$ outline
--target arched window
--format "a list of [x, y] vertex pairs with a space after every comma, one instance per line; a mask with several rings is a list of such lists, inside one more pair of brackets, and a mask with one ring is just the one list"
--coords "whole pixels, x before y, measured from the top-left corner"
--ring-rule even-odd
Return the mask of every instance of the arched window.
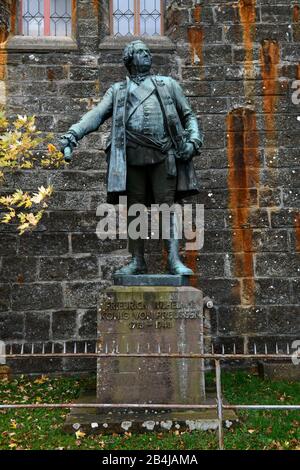
[[140, 36], [159, 36], [163, 34], [163, 0], [110, 0], [110, 26], [111, 32], [115, 37], [126, 36], [131, 36], [135, 35]]
[[20, 0], [18, 3], [18, 34], [26, 36], [71, 36], [72, 30], [72, 0]]

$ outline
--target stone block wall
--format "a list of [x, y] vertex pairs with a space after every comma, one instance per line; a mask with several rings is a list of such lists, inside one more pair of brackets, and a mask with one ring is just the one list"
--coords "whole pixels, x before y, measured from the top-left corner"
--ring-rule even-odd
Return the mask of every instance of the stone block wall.
[[[299, 198], [299, 125], [300, 105], [291, 99], [300, 78], [300, 2], [295, 0], [271, 0], [201, 1], [197, 3], [183, 0], [166, 2], [164, 38], [148, 39], [154, 57], [154, 72], [171, 75], [180, 81], [202, 125], [205, 138], [202, 154], [195, 160], [202, 190], [194, 201], [205, 205], [205, 246], [198, 252], [183, 252], [186, 262], [196, 273], [191, 282], [213, 298], [216, 307], [210, 313], [211, 335], [217, 351], [223, 346], [229, 351], [235, 341], [237, 351], [253, 352], [254, 342], [259, 352], [268, 343], [270, 350], [282, 350], [300, 337], [299, 278], [300, 219]], [[19, 237], [13, 228], [0, 224], [0, 337], [16, 351], [32, 342], [39, 348], [44, 341], [47, 348], [60, 351], [65, 340], [71, 351], [75, 340], [78, 347], [93, 348], [96, 334], [96, 300], [100, 288], [109, 284], [113, 270], [127, 259], [125, 240], [100, 241], [96, 235], [96, 206], [105, 200], [105, 143], [109, 126], [108, 122], [102, 129], [84, 138], [75, 152], [71, 164], [60, 170], [21, 170], [7, 180], [5, 191], [19, 187], [27, 191], [52, 182], [55, 193], [46, 215], [39, 227], [32, 233]], [[73, 1], [76, 29], [72, 40], [42, 41], [17, 37], [14, 26], [15, 2], [5, 0], [0, 11], [0, 96], [9, 116], [20, 114], [37, 115], [37, 126], [44, 132], [53, 131], [56, 138], [97, 103], [110, 84], [125, 77], [125, 71], [120, 61], [125, 40], [108, 37], [108, 1]], [[17, 371], [75, 370], [94, 368], [94, 361], [56, 359], [41, 363], [24, 361], [13, 364]], [[162, 256], [160, 245], [152, 242], [148, 247], [152, 269], [157, 267]]]

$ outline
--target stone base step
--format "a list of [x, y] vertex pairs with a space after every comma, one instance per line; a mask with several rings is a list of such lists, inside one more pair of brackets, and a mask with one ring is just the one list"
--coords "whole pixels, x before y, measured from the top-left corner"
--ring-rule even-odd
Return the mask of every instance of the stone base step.
[[[178, 431], [182, 432], [187, 431], [202, 430], [200, 431], [217, 430], [218, 426], [217, 411], [212, 409], [202, 410], [153, 410], [149, 404], [149, 409], [136, 410], [122, 409], [108, 409], [104, 411], [96, 408], [73, 408], [66, 418], [64, 426], [64, 431], [70, 433], [74, 433], [79, 430], [89, 434], [122, 434], [126, 432], [141, 433], [151, 432]], [[223, 423], [226, 427], [230, 427], [235, 421], [238, 421], [237, 415], [231, 410], [224, 410], [223, 419]], [[96, 395], [85, 395], [78, 399], [78, 403], [96, 403]], [[206, 399], [205, 404], [211, 405], [216, 403], [216, 399], [215, 395], [211, 395]]]
[[168, 274], [152, 274], [130, 275], [121, 275], [113, 274], [112, 278], [114, 282], [114, 285], [127, 286], [189, 286], [189, 276], [174, 275]]

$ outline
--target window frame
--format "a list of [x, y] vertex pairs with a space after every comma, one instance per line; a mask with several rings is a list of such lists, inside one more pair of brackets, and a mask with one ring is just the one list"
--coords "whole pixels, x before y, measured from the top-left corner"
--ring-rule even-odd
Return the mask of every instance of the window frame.
[[38, 51], [54, 51], [58, 53], [70, 51], [77, 51], [79, 48], [77, 40], [77, 0], [72, 0], [72, 5], [71, 32], [71, 36], [32, 36], [19, 34], [18, 29], [18, 16], [19, 0], [12, 0], [12, 17], [11, 15], [12, 24], [11, 33], [8, 38], [6, 46], [7, 50], [12, 52], [21, 51], [33, 52]]
[[[134, 32], [132, 36], [118, 36], [121, 37], [143, 37], [148, 38], [159, 37], [164, 36], [164, 25], [165, 17], [164, 12], [165, 8], [165, 4], [164, 0], [160, 0], [160, 34], [156, 36], [154, 35], [141, 35], [140, 18], [140, 0], [134, 0]], [[113, 7], [113, 0], [109, 0], [109, 30], [111, 36], [116, 37], [114, 32]]]
[[42, 35], [35, 36], [24, 34], [23, 29], [23, 2], [26, 0], [18, 0], [17, 3], [18, 19], [17, 30], [19, 36], [28, 37], [37, 37], [42, 38], [46, 37], [65, 38], [74, 38], [75, 26], [75, 18], [74, 18], [76, 10], [76, 0], [71, 0], [71, 35], [51, 35], [51, 0], [44, 0], [44, 8], [43, 15], [44, 31]]

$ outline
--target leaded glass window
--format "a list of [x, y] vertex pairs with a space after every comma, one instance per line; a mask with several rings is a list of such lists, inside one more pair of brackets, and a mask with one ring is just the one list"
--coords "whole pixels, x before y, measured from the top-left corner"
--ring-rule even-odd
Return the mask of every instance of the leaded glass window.
[[110, 4], [111, 10], [111, 20], [112, 32], [114, 36], [131, 36], [135, 35], [146, 36], [158, 36], [162, 34], [162, 0], [111, 0]]
[[27, 36], [71, 36], [72, 14], [72, 0], [21, 0], [19, 3], [19, 20], [18, 25], [20, 34]]
[[141, 7], [140, 10], [140, 35], [149, 35], [151, 36], [160, 35], [161, 28], [160, 24], [161, 22], [161, 0], [140, 0]]

